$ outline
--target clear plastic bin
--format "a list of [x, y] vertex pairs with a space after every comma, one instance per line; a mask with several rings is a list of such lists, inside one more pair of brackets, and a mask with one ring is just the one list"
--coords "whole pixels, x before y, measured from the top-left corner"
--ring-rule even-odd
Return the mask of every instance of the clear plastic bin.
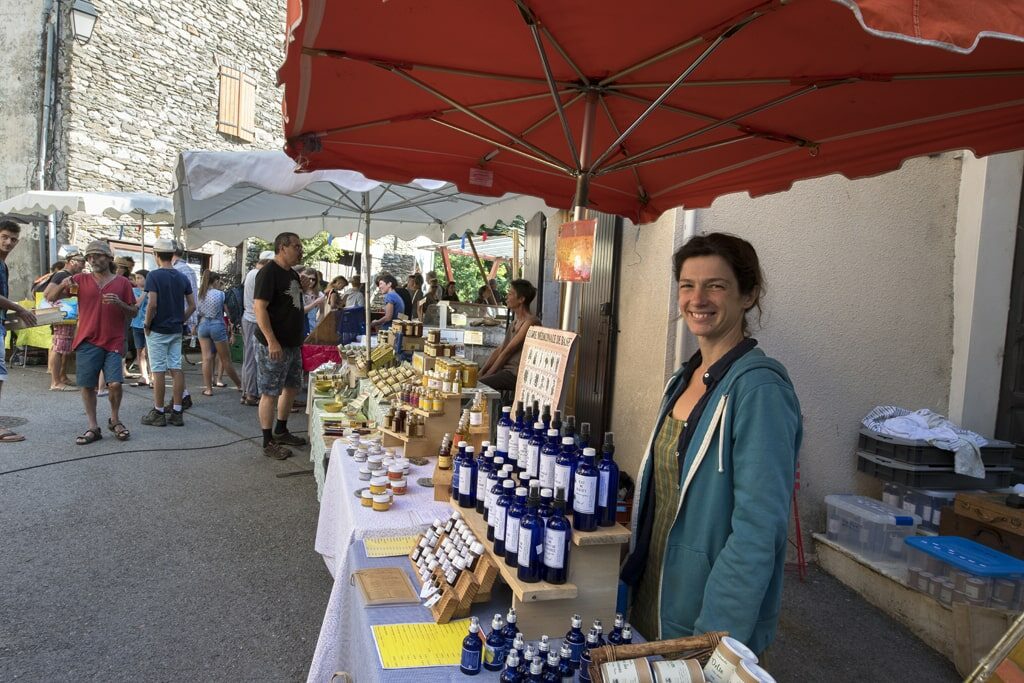
[[945, 508], [950, 507], [954, 504], [956, 491], [940, 490], [929, 490], [905, 486], [894, 482], [884, 482], [883, 487], [882, 501], [887, 504], [901, 509], [910, 514], [915, 514], [921, 518], [920, 528], [938, 532], [942, 512]]
[[905, 555], [905, 538], [914, 534], [922, 519], [915, 514], [909, 514], [898, 508], [867, 497], [855, 495], [827, 495], [825, 499], [828, 519], [827, 538], [871, 561], [894, 562], [903, 560]]
[[914, 537], [907, 539], [907, 583], [910, 587], [929, 594], [947, 606], [957, 602], [1012, 611], [1024, 610], [1024, 562], [965, 538], [948, 536]]

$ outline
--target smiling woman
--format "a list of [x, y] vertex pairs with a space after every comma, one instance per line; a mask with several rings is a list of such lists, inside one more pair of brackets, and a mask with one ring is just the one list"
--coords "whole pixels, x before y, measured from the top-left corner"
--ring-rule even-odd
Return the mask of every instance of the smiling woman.
[[732, 235], [714, 233], [692, 238], [673, 255], [673, 274], [677, 281], [679, 310], [699, 344], [699, 351], [673, 375], [666, 388], [658, 418], [639, 475], [635, 505], [639, 512], [634, 547], [622, 570], [622, 579], [632, 587], [630, 620], [649, 641], [723, 629], [760, 654], [774, 639], [781, 601], [789, 509], [802, 430], [799, 404], [785, 367], [756, 348], [757, 341], [749, 336], [748, 311], [759, 308], [765, 285], [756, 252], [750, 243]]

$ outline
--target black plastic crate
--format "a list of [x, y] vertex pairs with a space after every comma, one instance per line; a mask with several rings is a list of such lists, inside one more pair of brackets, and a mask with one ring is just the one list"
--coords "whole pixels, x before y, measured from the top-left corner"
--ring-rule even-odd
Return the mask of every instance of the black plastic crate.
[[858, 451], [858, 470], [881, 480], [894, 482], [907, 486], [926, 489], [985, 490], [1002, 488], [1010, 486], [1013, 471], [1011, 467], [986, 468], [986, 478], [982, 479], [957, 474], [953, 467], [941, 467], [926, 465], [912, 465], [875, 454]]
[[[914, 465], [929, 465], [947, 467], [952, 467], [954, 462], [954, 453], [931, 445], [925, 441], [904, 439], [879, 433], [864, 426], [859, 432], [858, 447], [859, 451], [876, 455]], [[985, 467], [1011, 467], [1015, 448], [1013, 443], [989, 439], [987, 446], [981, 448], [981, 457]]]

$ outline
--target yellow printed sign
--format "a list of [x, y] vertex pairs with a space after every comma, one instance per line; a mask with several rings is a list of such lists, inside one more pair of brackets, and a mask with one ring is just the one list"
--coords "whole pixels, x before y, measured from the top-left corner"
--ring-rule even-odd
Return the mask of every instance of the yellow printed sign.
[[389, 624], [372, 626], [372, 630], [377, 646], [381, 664], [384, 669], [396, 669], [459, 665], [461, 660], [462, 642], [468, 632], [469, 620], [465, 619], [444, 624], [424, 623]]

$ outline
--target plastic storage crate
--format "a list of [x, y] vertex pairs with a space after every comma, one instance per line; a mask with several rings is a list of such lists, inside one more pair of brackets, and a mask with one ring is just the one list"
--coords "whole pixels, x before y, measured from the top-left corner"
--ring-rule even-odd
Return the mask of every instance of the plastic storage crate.
[[889, 481], [912, 487], [932, 490], [939, 489], [969, 490], [973, 489], [988, 490], [1006, 487], [1010, 485], [1013, 470], [1009, 467], [986, 468], [986, 478], [982, 479], [956, 474], [952, 466], [938, 467], [927, 465], [913, 465], [881, 456], [858, 451], [858, 470], [885, 481]]
[[[952, 467], [954, 462], [954, 453], [931, 445], [926, 441], [905, 439], [876, 432], [866, 427], [862, 427], [859, 434], [858, 450], [862, 452], [877, 455], [915, 465], [927, 465]], [[995, 440], [988, 440], [988, 445], [980, 449], [982, 461], [986, 467], [1011, 467], [1015, 447], [1012, 443]]]
[[365, 309], [361, 307], [340, 310], [337, 317], [337, 332], [340, 344], [344, 345], [349, 344], [355, 341], [357, 337], [365, 334]]
[[928, 594], [947, 605], [957, 602], [1017, 611], [1024, 607], [1024, 562], [965, 538], [953, 536], [911, 537], [906, 539], [908, 564], [907, 582], [910, 587]]
[[873, 499], [856, 495], [827, 495], [825, 499], [828, 521], [826, 538], [870, 560], [891, 562], [903, 560], [905, 549], [904, 541], [906, 537], [914, 534], [921, 520], [917, 515], [906, 513], [902, 510]]
[[893, 482], [884, 482], [882, 500], [885, 503], [921, 517], [920, 528], [938, 532], [942, 512], [947, 508], [952, 507], [955, 501], [956, 491], [931, 490], [914, 488]]

